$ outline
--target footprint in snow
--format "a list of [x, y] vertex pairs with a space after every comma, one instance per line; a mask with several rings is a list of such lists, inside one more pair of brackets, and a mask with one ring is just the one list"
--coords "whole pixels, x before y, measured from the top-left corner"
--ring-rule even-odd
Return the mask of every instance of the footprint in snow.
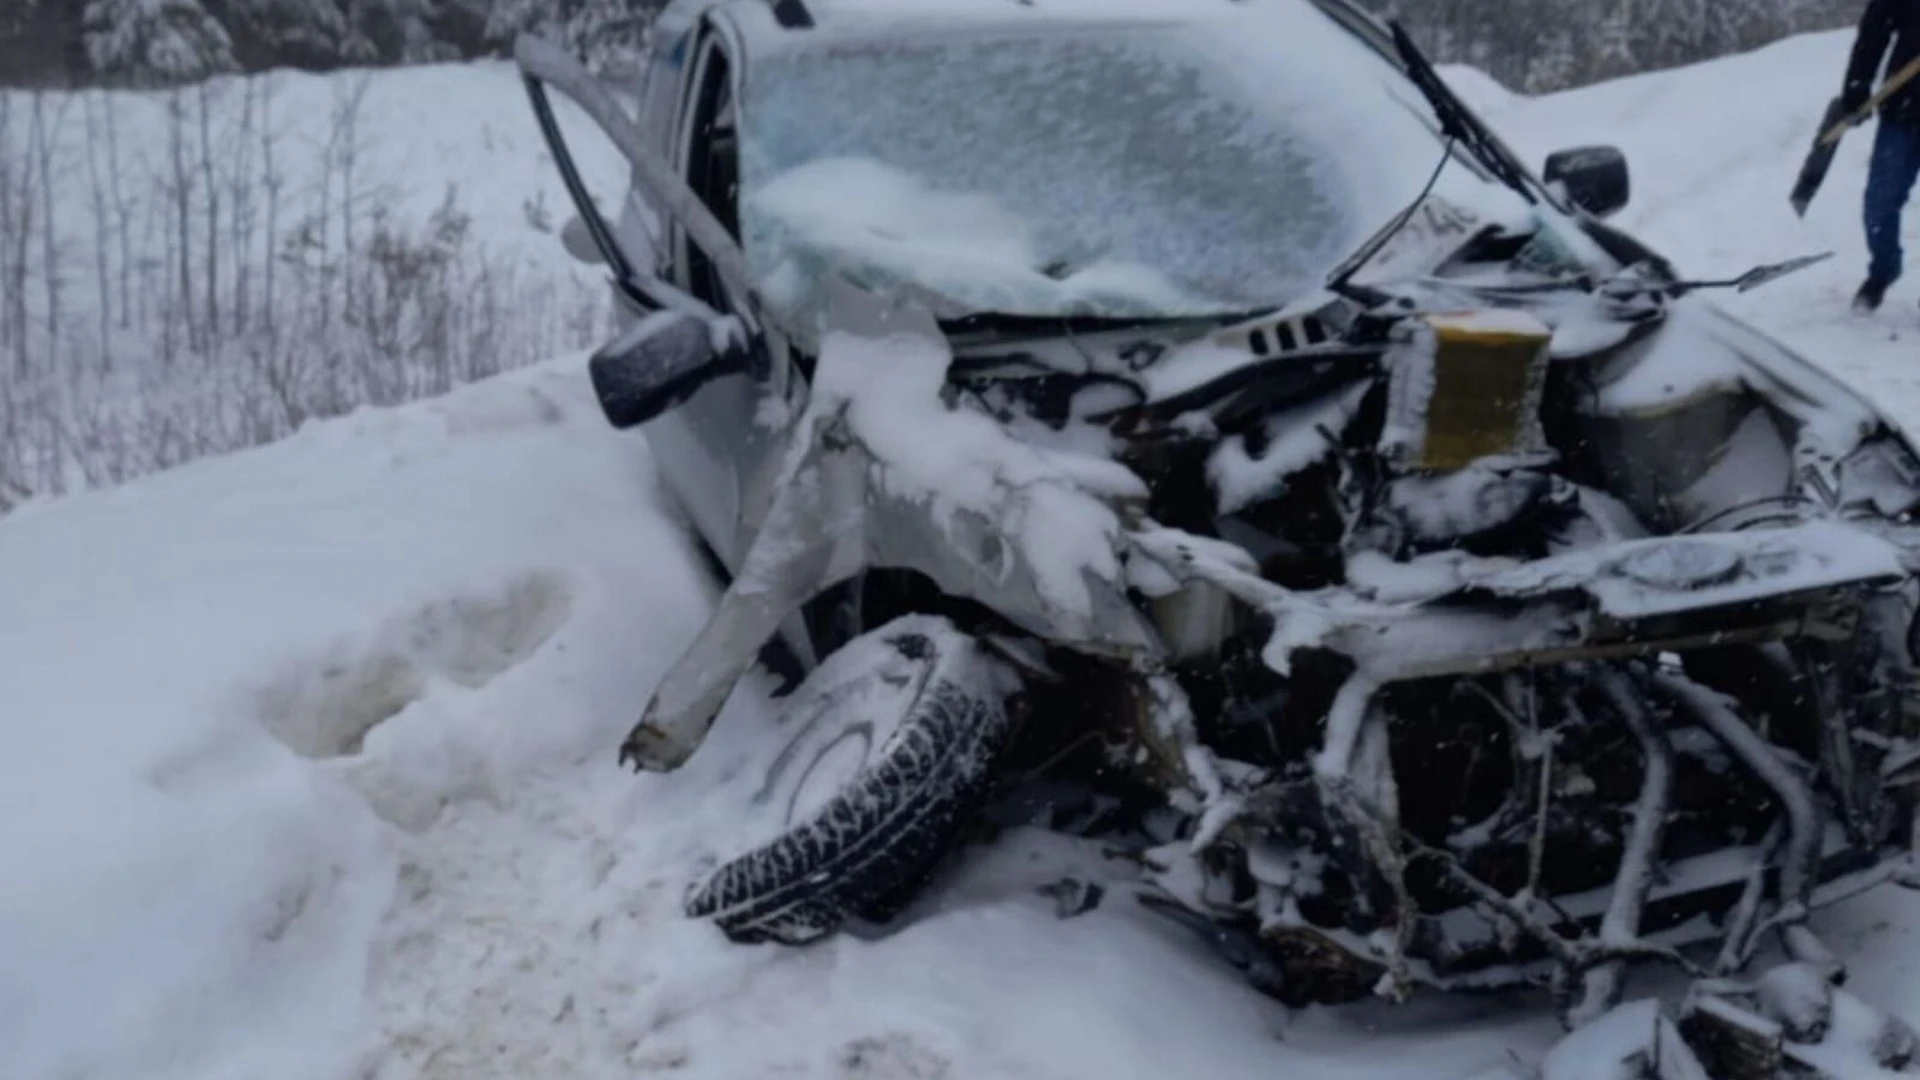
[[370, 732], [411, 708], [435, 708], [430, 689], [438, 683], [476, 691], [529, 658], [557, 632], [571, 614], [572, 594], [558, 575], [533, 573], [493, 596], [456, 598], [430, 603], [386, 622], [368, 634], [345, 638], [323, 653], [283, 673], [259, 692], [257, 714], [264, 728], [299, 755], [315, 759], [349, 759], [344, 770], [374, 805], [375, 811], [403, 829], [424, 827], [444, 802], [447, 792], [409, 792], [406, 783], [359, 759]]
[[947, 1058], [921, 1045], [911, 1037], [900, 1033], [891, 1033], [883, 1036], [862, 1037], [847, 1044], [840, 1053], [839, 1062], [842, 1080], [948, 1080], [951, 1074], [951, 1065]]

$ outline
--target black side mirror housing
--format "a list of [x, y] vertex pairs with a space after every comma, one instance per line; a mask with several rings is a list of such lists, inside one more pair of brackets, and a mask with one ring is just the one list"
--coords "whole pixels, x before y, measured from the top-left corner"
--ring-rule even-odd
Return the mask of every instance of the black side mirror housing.
[[1542, 178], [1549, 184], [1559, 183], [1576, 207], [1597, 218], [1608, 217], [1627, 205], [1631, 194], [1629, 171], [1623, 152], [1613, 146], [1586, 146], [1561, 150], [1547, 157]]
[[715, 321], [684, 311], [668, 309], [644, 317], [629, 330], [594, 353], [589, 362], [590, 379], [607, 420], [614, 428], [622, 430], [638, 426], [680, 405], [712, 379], [746, 370], [748, 349], [733, 336], [720, 333]]

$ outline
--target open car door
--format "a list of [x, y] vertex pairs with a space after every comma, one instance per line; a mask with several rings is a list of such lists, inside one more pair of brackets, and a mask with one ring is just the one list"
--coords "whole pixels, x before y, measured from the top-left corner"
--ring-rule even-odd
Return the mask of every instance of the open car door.
[[[745, 253], [735, 237], [680, 174], [650, 148], [638, 124], [602, 82], [559, 46], [535, 36], [522, 36], [514, 50], [536, 117], [596, 259], [608, 269], [615, 294], [630, 315], [619, 335], [596, 351], [588, 364], [594, 388], [608, 421], [620, 430], [648, 424], [647, 439], [660, 477], [695, 527], [701, 541], [727, 576], [735, 573], [772, 500], [772, 484], [787, 447], [787, 431], [764, 418], [799, 415], [800, 405], [788, 396], [805, 390], [793, 373], [784, 338], [767, 324]], [[571, 98], [615, 145], [629, 167], [631, 188], [653, 211], [670, 220], [702, 266], [701, 296], [660, 277], [644, 252], [610, 225], [591, 196], [561, 129], [548, 88]], [[798, 620], [783, 633], [804, 664], [811, 654]], [[766, 408], [770, 400], [792, 408]]]
[[[535, 36], [521, 36], [514, 50], [540, 127], [583, 225], [621, 300], [643, 315], [638, 322], [595, 354], [589, 368], [610, 423], [621, 430], [642, 424], [682, 403], [711, 379], [745, 370], [759, 329], [755, 296], [744, 252], [693, 191], [662, 162], [646, 152], [639, 127], [602, 83], [559, 47]], [[635, 181], [656, 210], [671, 217], [703, 252], [733, 300], [734, 314], [725, 314], [654, 275], [622, 243], [590, 195], [565, 140], [546, 88], [551, 85], [573, 99], [623, 153]]]

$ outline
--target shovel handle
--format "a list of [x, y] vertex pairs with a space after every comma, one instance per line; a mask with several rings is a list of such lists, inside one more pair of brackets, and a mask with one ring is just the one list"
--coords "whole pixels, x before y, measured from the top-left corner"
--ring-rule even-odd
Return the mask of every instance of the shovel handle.
[[1887, 79], [1868, 101], [1826, 130], [1820, 137], [1821, 145], [1832, 145], [1838, 142], [1848, 129], [1867, 117], [1889, 97], [1920, 73], [1920, 57], [1916, 57]]

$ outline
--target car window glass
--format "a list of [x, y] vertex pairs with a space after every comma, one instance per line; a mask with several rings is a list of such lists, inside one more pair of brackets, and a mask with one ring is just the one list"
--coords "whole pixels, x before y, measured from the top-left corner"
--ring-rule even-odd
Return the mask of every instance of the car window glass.
[[[688, 185], [732, 236], [740, 237], [736, 207], [739, 179], [738, 129], [733, 97], [731, 68], [725, 52], [715, 43], [705, 51], [694, 89], [693, 108], [689, 118], [688, 141], [684, 162]], [[688, 285], [693, 294], [706, 302], [720, 307], [725, 299], [721, 283], [709, 259], [690, 243], [687, 252]]]
[[[1323, 283], [1327, 272], [1417, 195], [1445, 151], [1422, 118], [1425, 107], [1401, 73], [1309, 5], [1288, 17], [1243, 25], [1228, 19], [879, 37], [832, 42], [757, 59], [748, 85], [741, 154], [743, 244], [772, 301], [804, 318], [830, 265], [879, 286], [903, 281], [975, 310], [1034, 316], [1150, 317], [1225, 313], [1284, 302]], [[1453, 169], [1438, 193], [1471, 201], [1490, 186], [1464, 169]]]

